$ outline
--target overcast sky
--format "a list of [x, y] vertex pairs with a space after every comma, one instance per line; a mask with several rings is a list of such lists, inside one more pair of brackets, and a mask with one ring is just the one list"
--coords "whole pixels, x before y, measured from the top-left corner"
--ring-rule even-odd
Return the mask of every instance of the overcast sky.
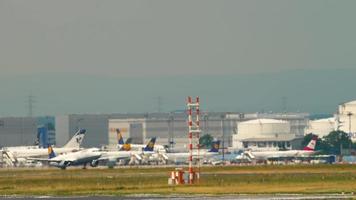
[[[5, 97], [0, 101], [8, 111], [2, 113], [18, 115], [25, 114], [23, 103], [27, 94], [33, 93], [37, 96], [47, 96], [42, 91], [55, 87], [58, 95], [63, 92], [62, 98], [70, 99], [71, 95], [64, 92], [65, 88], [58, 83], [51, 85], [42, 78], [58, 74], [60, 80], [66, 80], [66, 74], [75, 74], [79, 76], [100, 80], [107, 78], [127, 78], [128, 82], [140, 80], [139, 78], [153, 79], [171, 76], [194, 76], [203, 75], [211, 77], [235, 76], [276, 73], [294, 70], [319, 70], [356, 69], [356, 28], [355, 24], [356, 14], [356, 1], [285, 0], [233, 1], [183, 0], [171, 1], [167, 0], [141, 1], [129, 0], [125, 1], [63, 0], [58, 1], [38, 0], [0, 0], [0, 67], [4, 85], [0, 85], [0, 90]], [[39, 100], [37, 109], [39, 113], [52, 114], [62, 113], [66, 106], [60, 102], [51, 102], [63, 109], [49, 110], [42, 108]], [[160, 83], [148, 98], [153, 99], [155, 95], [166, 96], [165, 83]], [[11, 81], [23, 76], [32, 79], [37, 79], [41, 84], [37, 84]], [[127, 101], [127, 105], [114, 111], [128, 111], [136, 106]], [[226, 107], [237, 108], [247, 106], [248, 100], [237, 106], [232, 102]], [[22, 98], [22, 105], [8, 104], [14, 98]], [[132, 92], [129, 86], [125, 94], [129, 96], [133, 93], [142, 92], [138, 89]], [[71, 102], [70, 108], [83, 104], [80, 100]], [[101, 111], [98, 107], [92, 111], [88, 103], [87, 112]], [[109, 111], [105, 106], [118, 106], [113, 103], [103, 106], [103, 111]], [[344, 93], [346, 99], [356, 96]], [[202, 94], [209, 98], [211, 93], [207, 92]], [[334, 98], [330, 105], [339, 103]], [[277, 84], [274, 89], [278, 91], [281, 86]], [[74, 108], [64, 112], [77, 112]], [[148, 96], [133, 96], [144, 99]], [[172, 87], [172, 95], [177, 88]], [[173, 105], [166, 110], [175, 109]], [[99, 98], [94, 100], [104, 103]], [[280, 97], [285, 94], [274, 94]], [[334, 91], [338, 88], [328, 88]], [[248, 84], [244, 89], [249, 90]], [[150, 109], [141, 111], [154, 111]], [[91, 90], [84, 87], [83, 90]]]

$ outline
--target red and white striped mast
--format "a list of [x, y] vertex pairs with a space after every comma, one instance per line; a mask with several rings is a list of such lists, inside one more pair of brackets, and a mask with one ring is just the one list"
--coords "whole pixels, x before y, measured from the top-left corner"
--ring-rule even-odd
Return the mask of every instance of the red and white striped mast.
[[[201, 129], [200, 131], [200, 117], [199, 119], [200, 111], [200, 101], [199, 97], [196, 97], [196, 101], [192, 103], [192, 99], [189, 95], [187, 104], [188, 112], [188, 128], [189, 134], [188, 132], [189, 142], [189, 154], [190, 152], [189, 159], [189, 184], [193, 184], [195, 181], [195, 179], [199, 180], [200, 164], [200, 146], [199, 141]], [[197, 157], [198, 161], [197, 172], [194, 171], [193, 166], [193, 152], [195, 148], [197, 151]], [[193, 117], [195, 117], [195, 122], [193, 122]], [[195, 113], [192, 112], [195, 111]], [[196, 145], [193, 144], [195, 143]]]

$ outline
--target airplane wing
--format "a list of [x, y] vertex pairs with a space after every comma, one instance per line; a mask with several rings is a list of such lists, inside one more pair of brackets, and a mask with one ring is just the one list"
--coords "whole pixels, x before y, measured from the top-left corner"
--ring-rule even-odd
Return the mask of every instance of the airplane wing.
[[115, 161], [119, 160], [126, 159], [130, 158], [132, 156], [126, 155], [116, 155], [114, 156], [102, 156], [98, 159], [96, 160], [101, 161]]
[[30, 157], [25, 159], [30, 160], [45, 162], [45, 161], [52, 162], [58, 162], [58, 163], [62, 161], [62, 160], [51, 159], [45, 158], [34, 158]]
[[159, 154], [163, 159], [168, 160], [169, 159], [168, 155], [164, 153], [161, 153]]
[[132, 154], [139, 160], [142, 160], [142, 156], [138, 154], [134, 153], [136, 154]]

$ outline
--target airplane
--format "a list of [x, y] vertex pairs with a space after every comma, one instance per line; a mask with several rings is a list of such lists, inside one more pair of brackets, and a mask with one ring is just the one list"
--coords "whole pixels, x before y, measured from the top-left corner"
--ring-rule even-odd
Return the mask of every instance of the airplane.
[[[35, 148], [32, 146], [25, 147], [23, 146], [21, 147], [4, 147], [3, 149], [3, 153], [10, 158], [14, 162], [21, 162], [25, 161], [26, 158], [31, 157], [43, 157], [47, 155], [47, 149], [41, 148]], [[68, 152], [78, 151], [83, 140], [85, 135], [86, 131], [85, 129], [80, 129], [74, 135], [63, 147], [55, 148], [54, 149], [56, 152], [60, 154]]]
[[[132, 139], [130, 138], [127, 139], [125, 143], [121, 132], [119, 128], [116, 129], [118, 141], [118, 148], [121, 150], [127, 151], [134, 150], [132, 151], [137, 151], [141, 150], [141, 149], [146, 147], [146, 145], [142, 144], [131, 144]], [[154, 150], [152, 151], [159, 152], [165, 152], [166, 150], [164, 146], [162, 145], [156, 145], [158, 144], [154, 145]]]
[[[310, 156], [316, 153], [315, 149], [317, 138], [317, 136], [314, 136], [310, 142], [308, 144], [303, 150], [296, 150], [276, 151], [259, 151], [261, 152], [255, 151], [245, 151], [244, 154], [245, 155], [249, 157], [250, 159], [259, 160], [266, 160], [274, 158], [279, 158], [298, 157], [303, 157]], [[242, 156], [240, 155], [239, 154], [240, 157], [239, 158]]]
[[98, 148], [93, 148], [85, 149], [75, 152], [65, 153], [57, 156], [55, 152], [51, 146], [49, 146], [48, 149], [48, 154], [49, 158], [47, 159], [35, 158], [28, 158], [28, 160], [42, 161], [48, 161], [49, 166], [54, 166], [63, 169], [65, 169], [70, 166], [74, 166], [83, 165], [84, 170], [85, 169], [87, 164], [89, 163], [91, 167], [95, 167], [98, 166], [99, 162], [99, 158], [101, 157], [102, 153]]
[[116, 129], [118, 143], [117, 146], [118, 149], [124, 151], [130, 151], [131, 149], [131, 144], [132, 138], [128, 138], [125, 143], [121, 132], [119, 128]]
[[142, 160], [144, 156], [149, 156], [153, 154], [155, 154], [154, 149], [156, 138], [154, 137], [150, 139], [150, 140], [145, 147], [140, 150], [127, 150], [121, 151], [123, 150], [107, 151], [103, 151], [102, 154], [101, 159], [100, 157], [99, 161], [107, 161], [109, 165], [113, 165], [114, 164], [118, 161], [121, 160], [134, 158], [140, 161]]
[[[198, 151], [193, 151], [193, 159], [199, 159], [206, 158], [204, 159], [211, 157], [215, 155], [218, 155], [219, 151], [220, 142], [219, 140], [217, 141], [213, 141], [212, 146], [210, 150], [201, 149], [199, 152], [199, 156], [198, 153]], [[184, 152], [180, 153], [163, 153], [162, 155], [166, 161], [172, 161], [176, 163], [179, 162], [186, 162], [188, 159], [190, 155], [190, 153], [188, 152]]]

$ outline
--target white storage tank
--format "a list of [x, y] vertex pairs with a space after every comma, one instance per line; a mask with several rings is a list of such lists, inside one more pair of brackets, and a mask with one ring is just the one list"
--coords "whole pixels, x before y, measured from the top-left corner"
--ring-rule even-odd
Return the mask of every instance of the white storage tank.
[[237, 128], [238, 126], [238, 134], [240, 139], [259, 137], [275, 137], [276, 134], [290, 134], [290, 124], [288, 121], [271, 119], [255, 119], [257, 120], [252, 120], [238, 123]]
[[327, 135], [336, 129], [335, 123], [335, 119], [333, 116], [332, 118], [328, 118], [315, 120], [310, 120], [306, 129], [305, 134], [314, 133], [312, 134], [318, 135], [319, 139], [320, 138]]
[[339, 107], [339, 114], [346, 114], [350, 112], [355, 114], [356, 112], [356, 100], [352, 101], [340, 104]]
[[280, 138], [295, 136], [291, 132], [291, 127], [288, 121], [272, 119], [267, 119], [263, 118], [261, 119], [251, 120], [242, 122], [238, 122], [237, 127], [237, 134], [233, 135], [233, 148], [238, 149], [244, 148], [243, 145], [243, 140], [248, 139], [257, 139], [263, 141], [281, 140]]
[[339, 105], [338, 113], [336, 116], [336, 126], [338, 126], [340, 130], [341, 130], [349, 134], [351, 138], [355, 143], [356, 139], [356, 100], [354, 101], [352, 101], [344, 103]]

